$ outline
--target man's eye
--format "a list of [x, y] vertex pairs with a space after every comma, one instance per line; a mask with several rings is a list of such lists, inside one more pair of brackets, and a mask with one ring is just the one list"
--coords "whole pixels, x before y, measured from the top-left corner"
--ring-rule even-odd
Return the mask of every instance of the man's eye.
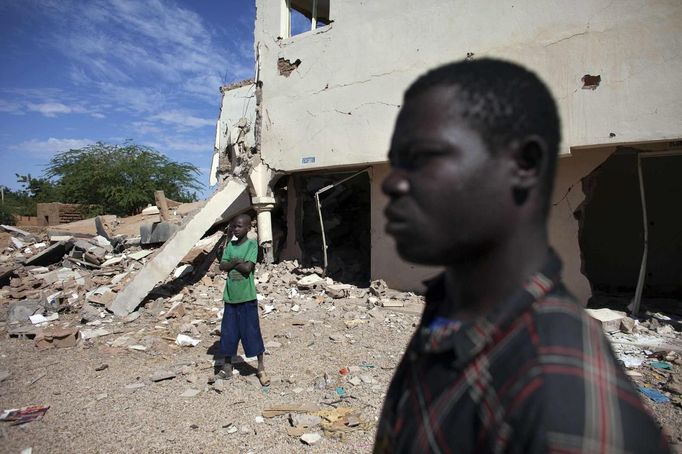
[[435, 151], [421, 150], [420, 151], [409, 153], [406, 160], [406, 164], [410, 167], [414, 168], [418, 168], [427, 164], [439, 154]]

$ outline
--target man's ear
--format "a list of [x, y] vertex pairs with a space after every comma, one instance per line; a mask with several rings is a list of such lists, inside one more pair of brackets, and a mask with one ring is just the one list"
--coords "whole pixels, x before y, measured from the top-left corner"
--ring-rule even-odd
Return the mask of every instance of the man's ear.
[[548, 149], [544, 140], [538, 136], [533, 135], [527, 137], [522, 141], [517, 143], [512, 152], [511, 156], [513, 163], [511, 180], [512, 186], [515, 190], [528, 191], [539, 185], [547, 170], [548, 156]]

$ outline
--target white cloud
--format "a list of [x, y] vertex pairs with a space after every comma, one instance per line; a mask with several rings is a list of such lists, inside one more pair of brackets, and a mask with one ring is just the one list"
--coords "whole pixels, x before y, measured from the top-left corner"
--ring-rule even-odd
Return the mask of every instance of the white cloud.
[[11, 150], [23, 153], [26, 153], [34, 157], [43, 158], [48, 158], [57, 153], [71, 149], [78, 149], [94, 143], [96, 142], [88, 138], [78, 139], [59, 139], [50, 137], [46, 140], [32, 139], [10, 146]]
[[33, 111], [38, 112], [45, 116], [50, 117], [54, 117], [58, 114], [78, 113], [82, 113], [87, 110], [80, 106], [68, 106], [62, 103], [56, 102], [47, 102], [36, 104], [32, 103], [28, 103], [26, 107], [29, 111]]
[[[217, 37], [198, 14], [170, 0], [150, 0], [143, 2], [135, 0], [92, 0], [81, 3], [77, 9], [67, 2], [53, 4], [51, 14], [61, 19], [62, 25], [54, 30], [49, 39], [58, 49], [72, 60], [76, 66], [71, 74], [79, 80], [83, 80], [83, 71], [96, 82], [128, 85], [130, 81], [153, 78], [172, 84], [181, 84], [188, 79], [203, 78], [217, 78], [226, 72], [229, 80], [249, 77], [254, 68], [242, 64], [244, 47], [241, 42], [228, 43]], [[216, 97], [218, 87], [210, 87]]]
[[197, 153], [213, 153], [213, 144], [209, 141], [201, 142], [203, 141], [180, 140], [170, 140], [165, 143], [165, 149], [178, 152]]
[[13, 113], [21, 114], [23, 111], [21, 104], [15, 101], [11, 101], [0, 99], [0, 112]]
[[207, 126], [214, 127], [217, 121], [215, 120], [197, 117], [182, 111], [174, 110], [167, 110], [159, 113], [150, 118], [169, 124], [173, 124], [183, 129], [202, 127]]

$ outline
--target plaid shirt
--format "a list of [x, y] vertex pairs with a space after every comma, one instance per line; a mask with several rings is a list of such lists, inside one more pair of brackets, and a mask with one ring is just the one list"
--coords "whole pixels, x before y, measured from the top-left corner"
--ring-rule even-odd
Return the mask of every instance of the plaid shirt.
[[592, 320], [559, 281], [560, 261], [552, 252], [547, 264], [512, 297], [489, 315], [467, 324], [446, 324], [430, 329], [436, 306], [445, 304], [444, 281], [442, 276], [429, 285], [426, 308], [419, 327], [411, 341], [390, 385], [380, 420], [374, 449], [375, 453], [425, 452], [444, 453], [480, 452], [545, 453], [649, 453], [670, 452], [665, 437], [643, 405], [631, 382], [618, 364], [598, 322]]

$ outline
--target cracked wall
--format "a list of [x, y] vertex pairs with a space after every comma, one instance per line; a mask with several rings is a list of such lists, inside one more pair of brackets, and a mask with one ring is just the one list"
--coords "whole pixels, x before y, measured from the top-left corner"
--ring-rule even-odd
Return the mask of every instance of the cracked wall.
[[[571, 147], [605, 145], [675, 138], [682, 136], [682, 80], [677, 76], [682, 70], [682, 37], [678, 31], [682, 18], [682, 2], [634, 0], [611, 8], [612, 0], [581, 0], [571, 3], [530, 1], [499, 3], [393, 0], [374, 0], [370, 2], [331, 1], [333, 24], [289, 38], [280, 39], [280, 2], [258, 0], [255, 38], [259, 60], [259, 79], [263, 84], [262, 157], [269, 166], [284, 171], [384, 162], [394, 121], [402, 100], [402, 93], [409, 83], [430, 67], [471, 55], [475, 58], [495, 56], [518, 61], [537, 71], [547, 81], [559, 102], [563, 124], [563, 151], [566, 155]], [[585, 74], [601, 76], [597, 90], [583, 90]], [[286, 77], [280, 73], [282, 62], [287, 62]]]
[[[572, 214], [583, 198], [582, 190], [569, 189], [607, 157], [617, 145], [682, 138], [682, 80], [677, 76], [682, 70], [682, 38], [677, 28], [682, 21], [682, 6], [679, 2], [634, 0], [612, 9], [612, 0], [581, 0], [571, 3], [531, 1], [500, 3], [388, 0], [374, 0], [370, 2], [330, 2], [333, 24], [285, 39], [280, 39], [280, 2], [257, 0], [255, 43], [258, 65], [257, 76], [262, 88], [260, 111], [260, 156], [270, 168], [287, 173], [356, 166], [373, 165], [372, 194], [372, 278], [390, 278], [397, 288], [416, 289], [435, 270], [416, 267], [398, 260], [391, 239], [384, 233], [380, 184], [388, 168], [385, 163], [394, 122], [407, 86], [427, 69], [453, 60], [491, 56], [520, 62], [541, 75], [557, 98], [562, 120], [562, 152], [557, 179], [554, 210], [549, 222], [551, 242], [564, 260], [567, 284], [584, 300], [590, 295], [589, 283], [581, 273], [578, 224]], [[583, 89], [585, 75], [599, 75], [600, 81], [597, 89]]]

